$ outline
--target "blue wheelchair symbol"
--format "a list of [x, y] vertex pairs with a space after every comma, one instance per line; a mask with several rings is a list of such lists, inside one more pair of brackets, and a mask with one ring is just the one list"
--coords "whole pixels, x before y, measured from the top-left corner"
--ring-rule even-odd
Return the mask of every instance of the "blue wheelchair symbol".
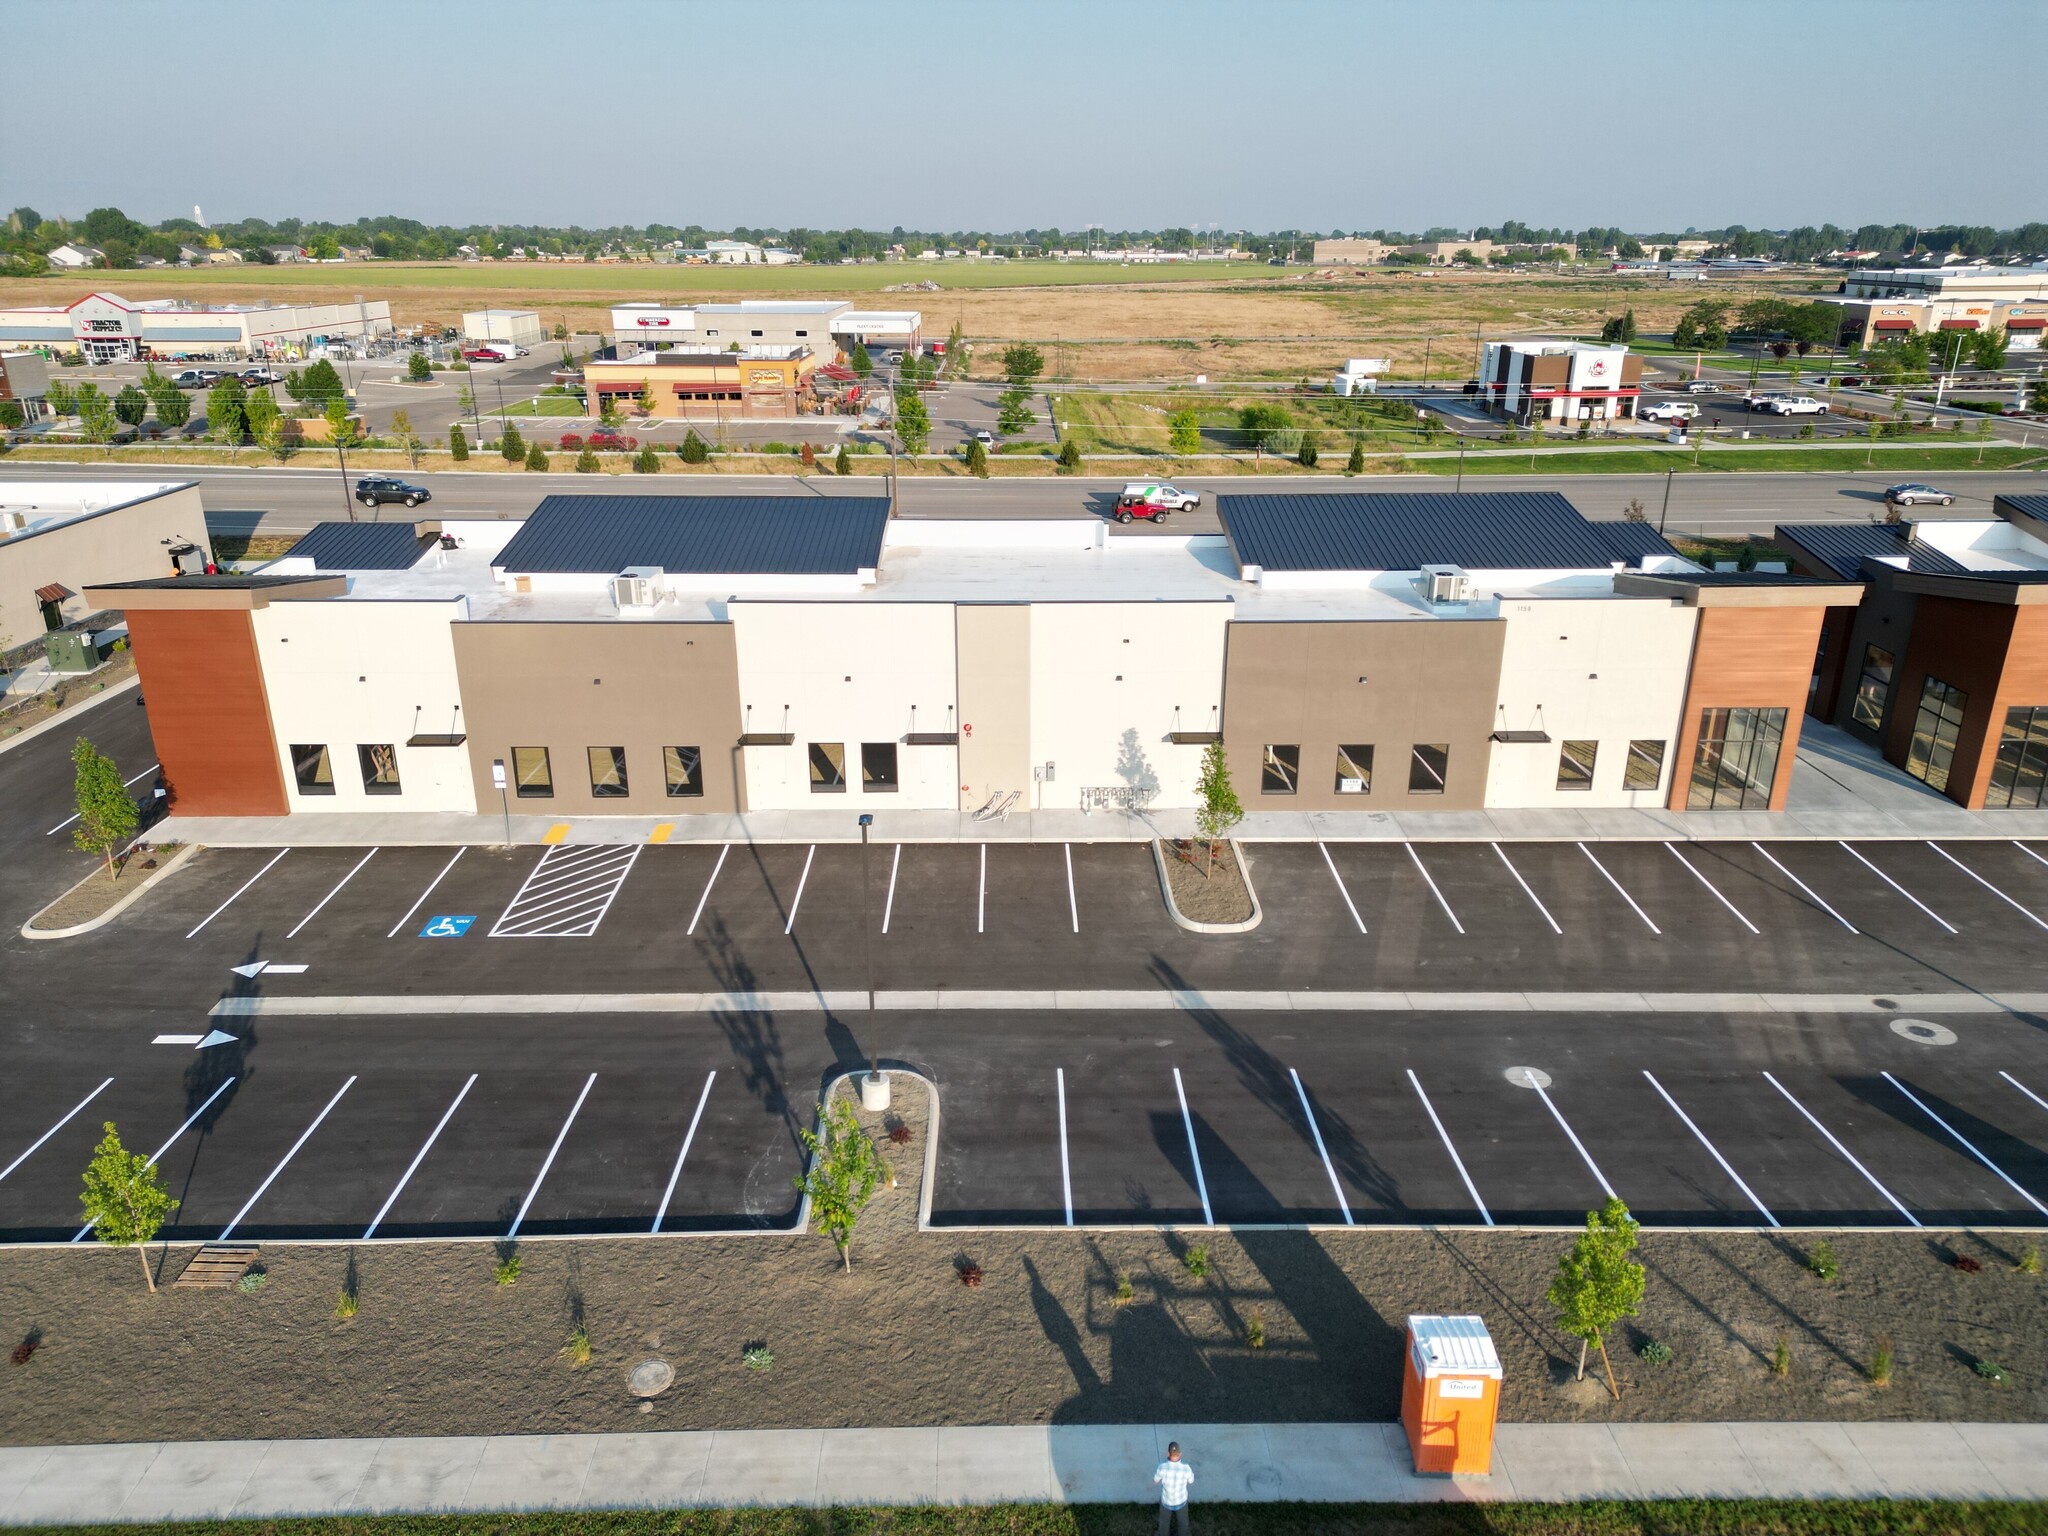
[[475, 915], [449, 916], [451, 915], [434, 916], [420, 932], [419, 938], [458, 938], [464, 936], [476, 920]]

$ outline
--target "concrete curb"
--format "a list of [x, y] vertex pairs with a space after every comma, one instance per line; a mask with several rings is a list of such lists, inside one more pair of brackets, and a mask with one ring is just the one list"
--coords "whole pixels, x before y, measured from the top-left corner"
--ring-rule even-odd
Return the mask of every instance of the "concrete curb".
[[56, 715], [38, 723], [0, 741], [0, 753], [5, 753], [65, 724], [89, 710], [139, 685], [139, 673], [120, 683], [114, 684], [88, 702], [61, 711]]
[[[928, 1123], [917, 1222], [918, 1232], [931, 1231], [930, 1214], [938, 1141], [940, 1106], [937, 1084], [922, 1072], [900, 1065], [892, 1065], [884, 1069], [883, 1076], [891, 1078], [901, 1076], [921, 1082], [926, 1089], [928, 1098]], [[826, 1108], [838, 1086], [865, 1075], [864, 1069], [859, 1072], [841, 1072], [834, 1075], [823, 1087], [816, 1119], [821, 1132]], [[802, 1236], [808, 1233], [812, 1198], [806, 1189], [800, 1202], [794, 1225], [782, 1235]], [[806, 1160], [804, 1172], [806, 1181], [815, 1164], [815, 1157]]]
[[87, 922], [62, 929], [37, 929], [33, 925], [39, 917], [92, 877], [88, 875], [29, 919], [19, 930], [23, 938], [31, 940], [53, 940], [78, 936], [95, 930], [110, 922], [138, 900], [156, 883], [172, 873], [199, 851], [200, 845], [188, 843], [106, 910]]
[[1247, 919], [1231, 923], [1207, 923], [1188, 918], [1178, 908], [1173, 896], [1169, 874], [1162, 848], [1162, 839], [1155, 837], [1149, 841], [1161, 890], [1169, 916], [1179, 927], [1193, 932], [1216, 935], [1242, 933], [1257, 927], [1262, 921], [1263, 913], [1245, 861], [1235, 839], [1226, 839], [1231, 856], [1236, 862], [1252, 904], [1252, 915]]

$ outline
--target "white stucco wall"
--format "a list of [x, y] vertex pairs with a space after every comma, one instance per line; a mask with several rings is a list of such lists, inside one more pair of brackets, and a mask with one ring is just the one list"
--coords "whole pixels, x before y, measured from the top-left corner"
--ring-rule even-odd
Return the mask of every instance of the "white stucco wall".
[[[952, 730], [957, 693], [953, 604], [945, 603], [800, 602], [772, 603], [741, 601], [728, 608], [735, 632], [743, 729], [752, 733], [793, 732], [794, 745], [744, 748], [747, 802], [750, 809], [819, 809], [847, 801], [846, 809], [954, 809], [959, 801], [955, 748], [903, 744], [906, 733]], [[897, 742], [899, 787], [893, 793], [862, 790], [859, 749], [864, 742]], [[842, 796], [810, 790], [808, 743], [843, 743], [847, 786]]]
[[[451, 626], [467, 614], [466, 599], [432, 601], [279, 601], [253, 612], [252, 622], [291, 811], [473, 812], [477, 809], [467, 747], [407, 747], [413, 734], [463, 734]], [[397, 795], [365, 795], [357, 755], [359, 744], [395, 744], [402, 792]], [[326, 743], [335, 779], [333, 795], [300, 795], [289, 748], [300, 743]]]
[[[1486, 805], [1497, 808], [1658, 806], [1668, 792], [1697, 616], [1697, 611], [1663, 598], [1506, 599], [1499, 606], [1507, 624], [1496, 723], [1497, 730], [1546, 730], [1549, 743], [1495, 743], [1491, 748]], [[1663, 740], [1667, 747], [1658, 790], [1624, 791], [1624, 769], [1631, 739]], [[1567, 739], [1599, 742], [1592, 790], [1557, 789], [1560, 746]]]
[[1148, 777], [1158, 783], [1155, 807], [1192, 806], [1203, 748], [1170, 744], [1178, 704], [1181, 730], [1200, 731], [1216, 728], [1221, 699], [1226, 628], [1233, 606], [1220, 602], [1033, 604], [1031, 612], [1031, 758], [1034, 768], [1054, 767], [1053, 781], [1035, 787], [1038, 806], [1076, 809], [1084, 788], [1117, 788]]

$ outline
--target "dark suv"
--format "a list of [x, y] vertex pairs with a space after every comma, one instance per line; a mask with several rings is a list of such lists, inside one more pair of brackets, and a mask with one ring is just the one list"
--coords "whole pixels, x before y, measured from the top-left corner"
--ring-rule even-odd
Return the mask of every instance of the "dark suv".
[[425, 488], [388, 477], [365, 476], [357, 480], [354, 493], [357, 500], [368, 507], [390, 502], [401, 502], [408, 507], [415, 507], [431, 499], [429, 491]]

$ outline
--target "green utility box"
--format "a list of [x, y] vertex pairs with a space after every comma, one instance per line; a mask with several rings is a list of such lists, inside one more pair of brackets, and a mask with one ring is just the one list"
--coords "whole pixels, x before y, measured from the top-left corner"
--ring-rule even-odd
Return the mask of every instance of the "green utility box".
[[52, 671], [60, 673], [86, 673], [96, 669], [103, 660], [90, 633], [70, 631], [56, 631], [45, 636], [45, 651]]

